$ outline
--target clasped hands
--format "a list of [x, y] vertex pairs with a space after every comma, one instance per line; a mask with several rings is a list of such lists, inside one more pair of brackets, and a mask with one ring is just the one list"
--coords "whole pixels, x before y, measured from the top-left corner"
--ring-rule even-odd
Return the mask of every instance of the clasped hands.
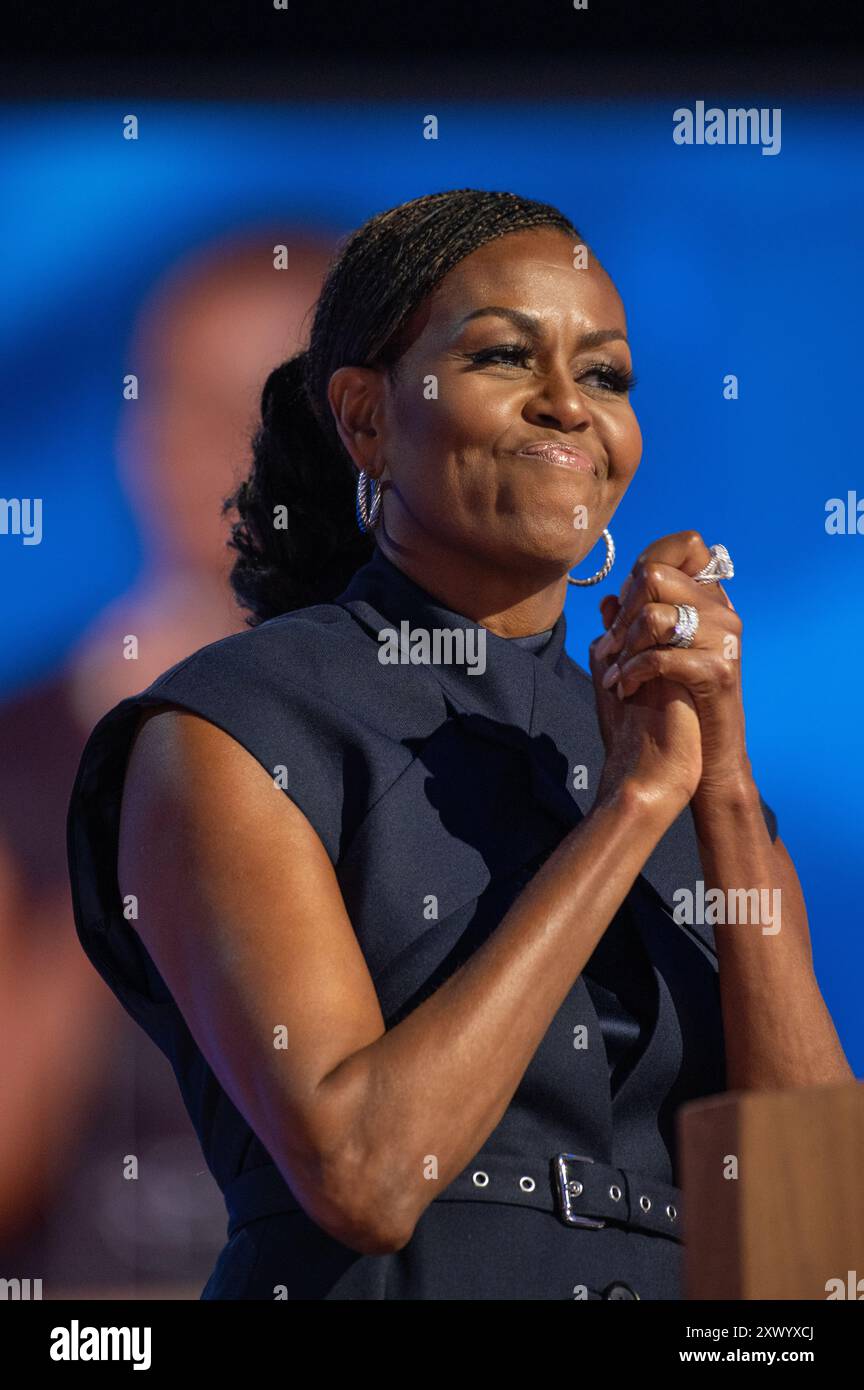
[[[592, 665], [603, 689], [615, 689], [622, 700], [635, 695], [644, 683], [659, 677], [680, 684], [689, 693], [699, 718], [702, 744], [702, 783], [706, 787], [741, 786], [752, 781], [746, 747], [741, 680], [740, 641], [743, 624], [720, 583], [698, 583], [693, 577], [712, 559], [709, 549], [699, 532], [685, 531], [663, 537], [648, 546], [637, 559], [618, 596], [607, 595], [599, 605], [606, 632], [591, 644]], [[700, 617], [692, 647], [668, 647], [678, 618], [676, 604], [693, 604]]]

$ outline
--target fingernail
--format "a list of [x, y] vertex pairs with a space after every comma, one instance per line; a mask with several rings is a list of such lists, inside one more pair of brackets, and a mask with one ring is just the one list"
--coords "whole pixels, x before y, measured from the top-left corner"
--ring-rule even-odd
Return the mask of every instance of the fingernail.
[[624, 699], [623, 692], [623, 683], [619, 682], [617, 688], [617, 695], [619, 699]]
[[602, 679], [602, 686], [606, 689], [610, 688], [618, 678], [620, 674], [618, 664], [614, 664], [607, 669]]

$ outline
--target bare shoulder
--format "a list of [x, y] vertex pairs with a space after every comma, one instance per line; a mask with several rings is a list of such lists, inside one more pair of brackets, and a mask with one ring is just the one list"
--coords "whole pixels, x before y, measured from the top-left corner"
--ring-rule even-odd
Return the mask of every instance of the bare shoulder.
[[133, 735], [124, 788], [124, 801], [128, 787], [139, 793], [145, 786], [182, 789], [190, 769], [200, 776], [210, 774], [217, 778], [228, 771], [235, 772], [254, 765], [255, 761], [238, 742], [210, 720], [189, 710], [167, 703], [142, 709]]
[[305, 816], [262, 765], [228, 733], [204, 717], [177, 706], [160, 705], [143, 711], [133, 736], [122, 795], [118, 864], [120, 886], [132, 875], [154, 877], [150, 892], [160, 899], [175, 888], [188, 899], [198, 884], [260, 896], [272, 882], [276, 864], [285, 874], [287, 856], [301, 849], [307, 889], [324, 880], [333, 888], [332, 866], [320, 838]]

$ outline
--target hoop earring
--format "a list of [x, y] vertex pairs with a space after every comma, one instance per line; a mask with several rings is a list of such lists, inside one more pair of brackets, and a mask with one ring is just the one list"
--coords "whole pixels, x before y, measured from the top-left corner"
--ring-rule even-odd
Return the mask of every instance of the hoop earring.
[[612, 534], [605, 528], [602, 533], [606, 546], [606, 559], [602, 567], [591, 577], [584, 579], [574, 579], [568, 574], [568, 583], [579, 586], [587, 586], [595, 584], [603, 580], [610, 572], [615, 560], [615, 549]]
[[381, 490], [379, 482], [374, 484], [373, 500], [370, 508], [367, 495], [367, 486], [374, 482], [362, 468], [358, 473], [356, 500], [356, 513], [358, 526], [361, 532], [365, 533], [375, 527], [379, 519], [381, 507]]

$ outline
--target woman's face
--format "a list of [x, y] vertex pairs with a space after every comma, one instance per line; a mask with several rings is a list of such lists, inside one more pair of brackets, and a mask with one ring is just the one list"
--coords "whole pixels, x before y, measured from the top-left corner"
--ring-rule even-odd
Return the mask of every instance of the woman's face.
[[[331, 397], [344, 440], [357, 464], [383, 483], [382, 522], [376, 535], [385, 553], [483, 563], [549, 580], [572, 568], [594, 546], [635, 473], [641, 454], [641, 433], [626, 390], [631, 364], [623, 305], [608, 276], [589, 255], [589, 269], [574, 269], [575, 243], [554, 228], [505, 235], [474, 252], [454, 267], [409, 321], [401, 338], [409, 343], [398, 364], [396, 380], [366, 368], [342, 368], [331, 381]], [[539, 442], [560, 443], [581, 451], [593, 467], [575, 468], [519, 451]]]

